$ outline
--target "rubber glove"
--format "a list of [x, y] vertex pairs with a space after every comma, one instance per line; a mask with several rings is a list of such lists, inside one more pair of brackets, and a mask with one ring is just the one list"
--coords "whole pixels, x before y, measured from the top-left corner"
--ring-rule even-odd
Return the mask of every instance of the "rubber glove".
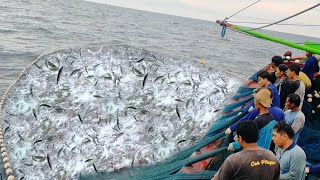
[[234, 146], [233, 148], [233, 143], [230, 143], [227, 149], [229, 151], [235, 151]]
[[228, 135], [232, 133], [231, 128], [230, 130], [230, 126], [225, 132], [226, 135]]

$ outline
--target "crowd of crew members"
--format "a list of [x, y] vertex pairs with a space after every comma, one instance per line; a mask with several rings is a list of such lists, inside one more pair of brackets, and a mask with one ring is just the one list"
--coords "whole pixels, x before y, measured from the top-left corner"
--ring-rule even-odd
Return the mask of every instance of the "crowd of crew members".
[[[272, 57], [270, 69], [259, 71], [257, 76], [260, 87], [253, 92], [254, 101], [244, 109], [249, 112], [237, 122], [226, 129], [225, 134], [229, 134], [236, 133], [235, 141], [229, 144], [228, 151], [239, 151], [228, 157], [212, 179], [216, 180], [233, 179], [264, 179], [297, 180], [304, 179], [310, 174], [320, 179], [320, 165], [307, 165], [306, 156], [305, 152], [297, 144], [300, 132], [302, 131], [305, 121], [305, 116], [301, 110], [306, 93], [309, 98], [316, 95], [320, 89], [320, 76], [318, 60], [309, 52], [306, 53], [307, 59], [301, 69], [297, 60], [292, 59], [292, 53], [288, 50], [283, 57], [279, 56]], [[315, 92], [312, 94], [307, 94], [311, 92]], [[291, 61], [293, 63], [285, 63]]]

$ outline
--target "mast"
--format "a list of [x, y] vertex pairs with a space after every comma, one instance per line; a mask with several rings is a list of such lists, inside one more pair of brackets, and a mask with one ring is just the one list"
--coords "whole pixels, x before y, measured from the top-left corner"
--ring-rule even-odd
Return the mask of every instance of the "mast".
[[282, 39], [261, 33], [256, 31], [250, 30], [246, 28], [228, 23], [224, 21], [217, 20], [216, 23], [221, 24], [219, 25], [223, 26], [237, 30], [254, 36], [259, 38], [271, 41], [285, 45], [291, 47], [302, 50], [310, 52], [313, 54], [317, 54], [320, 55], [320, 49], [313, 47], [320, 47], [318, 46], [307, 45], [311, 42], [308, 43], [307, 41], [304, 45], [294, 43], [287, 40]]

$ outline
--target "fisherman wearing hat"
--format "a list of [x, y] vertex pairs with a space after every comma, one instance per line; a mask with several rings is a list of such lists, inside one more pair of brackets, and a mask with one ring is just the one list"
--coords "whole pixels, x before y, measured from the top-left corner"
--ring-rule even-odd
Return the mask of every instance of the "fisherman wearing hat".
[[283, 109], [284, 109], [287, 96], [291, 93], [294, 93], [292, 92], [291, 91], [291, 83], [289, 79], [286, 74], [287, 69], [288, 71], [288, 66], [284, 64], [280, 64], [276, 69], [275, 75], [279, 80], [276, 86], [278, 90], [280, 98], [280, 108]]
[[[275, 119], [269, 112], [268, 108], [270, 108], [272, 99], [271, 96], [271, 90], [267, 88], [262, 88], [257, 92], [253, 94], [254, 98], [254, 104], [256, 109], [260, 111], [260, 114], [251, 122], [254, 122], [259, 130], [259, 136], [258, 143], [259, 147], [265, 148], [268, 149], [273, 149], [273, 145], [271, 145], [272, 133], [273, 126], [275, 125], [277, 121], [273, 120]], [[231, 151], [240, 149], [239, 142], [234, 142], [229, 144], [228, 150], [232, 150]], [[239, 126], [240, 123], [236, 125]]]
[[258, 90], [257, 91], [257, 92], [253, 94], [254, 100], [254, 105], [256, 109], [260, 111], [259, 115], [254, 119], [254, 123], [255, 121], [258, 128], [259, 130], [271, 121], [275, 119], [274, 118], [269, 112], [268, 108], [270, 108], [271, 107], [272, 97], [271, 89], [267, 88], [262, 88]]
[[[226, 129], [225, 134], [230, 134], [235, 131], [236, 131], [237, 125], [241, 122], [248, 120], [252, 120], [257, 118], [256, 117], [260, 114], [260, 108], [256, 108], [256, 106], [253, 110], [244, 116], [239, 120], [233, 124], [228, 128]], [[280, 108], [273, 105], [268, 108], [268, 112], [271, 114], [274, 119], [274, 120], [278, 121], [285, 120], [285, 117], [283, 109]], [[272, 94], [270, 98], [271, 100], [272, 98]], [[257, 92], [260, 90], [258, 89], [256, 92]], [[254, 102], [253, 103], [254, 105]]]

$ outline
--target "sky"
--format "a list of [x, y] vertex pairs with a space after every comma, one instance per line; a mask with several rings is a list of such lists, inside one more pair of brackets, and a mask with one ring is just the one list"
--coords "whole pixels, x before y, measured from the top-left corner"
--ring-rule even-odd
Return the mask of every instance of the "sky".
[[[212, 21], [214, 22], [218, 19], [223, 19], [229, 16], [257, 1], [258, 0], [86, 0], [88, 1], [136, 9], [167, 14]], [[319, 1], [313, 0], [262, 0], [252, 6], [229, 19], [229, 21], [246, 22], [263, 22], [272, 23], [280, 20], [302, 11], [319, 3]], [[320, 38], [320, 26], [306, 27], [298, 26], [276, 25], [265, 29], [271, 30], [316, 37]], [[290, 23], [312, 25], [320, 25], [320, 5], [318, 7], [303, 14], [282, 23]], [[259, 27], [263, 25], [241, 24], [243, 23], [237, 25], [241, 25], [253, 27]]]

